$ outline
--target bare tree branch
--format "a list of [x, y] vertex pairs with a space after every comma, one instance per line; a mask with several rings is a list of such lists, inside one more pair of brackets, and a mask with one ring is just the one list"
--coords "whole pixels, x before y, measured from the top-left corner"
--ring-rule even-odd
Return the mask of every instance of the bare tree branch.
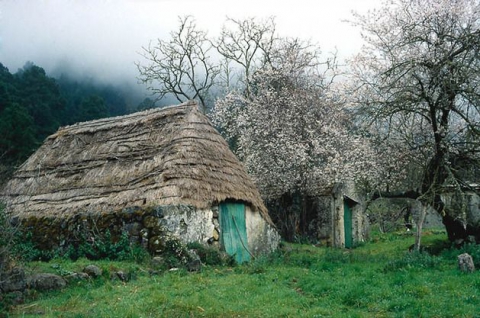
[[140, 74], [139, 81], [148, 85], [149, 90], [160, 99], [170, 94], [174, 96], [178, 101], [182, 102], [186, 100], [195, 99], [199, 100], [203, 107], [209, 107], [209, 95], [210, 91], [215, 84], [215, 80], [219, 73], [219, 67], [212, 62], [210, 54], [213, 47], [207, 36], [206, 32], [197, 29], [194, 19], [190, 15], [179, 19], [179, 30], [171, 32], [169, 41], [158, 39], [155, 44], [150, 43], [148, 47], [143, 47], [140, 55], [147, 61], [146, 65], [139, 63], [135, 63]]
[[260, 22], [253, 18], [239, 20], [227, 17], [227, 21], [222, 30], [220, 35], [215, 44], [216, 49], [227, 61], [232, 62], [243, 68], [239, 78], [244, 81], [246, 96], [250, 95], [251, 78], [254, 71], [270, 63], [271, 56], [271, 52], [277, 39], [276, 36], [276, 26], [273, 16], [268, 19]]

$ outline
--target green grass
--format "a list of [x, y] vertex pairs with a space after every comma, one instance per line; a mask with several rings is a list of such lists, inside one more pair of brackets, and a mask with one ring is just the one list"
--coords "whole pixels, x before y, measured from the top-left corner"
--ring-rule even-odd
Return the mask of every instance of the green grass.
[[[9, 313], [14, 317], [236, 317], [480, 317], [480, 271], [465, 275], [456, 268], [456, 252], [451, 250], [435, 256], [425, 253], [409, 253], [408, 248], [414, 241], [412, 234], [398, 233], [383, 235], [375, 235], [371, 241], [351, 250], [321, 248], [308, 245], [287, 244], [282, 250], [268, 257], [259, 258], [246, 265], [230, 267], [203, 267], [200, 273], [191, 273], [181, 270], [152, 275], [148, 271], [148, 266], [129, 262], [115, 262], [99, 261], [93, 262], [104, 270], [104, 276], [94, 281], [83, 281], [72, 283], [63, 291], [32, 294], [27, 303], [18, 306]], [[48, 263], [33, 262], [28, 264], [30, 270], [63, 273], [80, 270], [92, 261], [81, 259], [75, 262], [54, 260]], [[441, 231], [425, 232], [423, 240], [428, 249], [439, 251], [438, 246], [443, 246], [447, 236]], [[135, 278], [126, 283], [110, 279], [109, 274], [119, 269], [133, 273]]]

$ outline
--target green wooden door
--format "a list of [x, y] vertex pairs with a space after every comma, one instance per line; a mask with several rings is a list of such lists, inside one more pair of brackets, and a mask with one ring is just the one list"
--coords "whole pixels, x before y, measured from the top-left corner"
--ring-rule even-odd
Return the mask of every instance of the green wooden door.
[[344, 223], [345, 243], [345, 247], [347, 248], [351, 248], [353, 244], [352, 229], [352, 209], [350, 205], [344, 200]]
[[220, 216], [221, 238], [222, 245], [224, 246], [226, 253], [234, 257], [237, 263], [242, 263], [250, 260], [250, 255], [247, 249], [248, 247], [245, 216], [245, 205], [240, 203], [222, 203], [220, 206]]

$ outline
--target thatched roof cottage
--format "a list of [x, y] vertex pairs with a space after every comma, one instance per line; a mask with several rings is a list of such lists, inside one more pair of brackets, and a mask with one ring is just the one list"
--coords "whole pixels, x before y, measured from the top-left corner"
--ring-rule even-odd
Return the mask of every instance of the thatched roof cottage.
[[199, 110], [196, 103], [188, 102], [183, 104], [166, 108], [149, 110], [124, 116], [90, 121], [61, 128], [54, 134], [48, 137], [44, 143], [17, 171], [5, 187], [2, 196], [10, 212], [35, 233], [38, 240], [45, 238], [45, 243], [51, 247], [67, 242], [78, 236], [77, 229], [118, 232], [128, 231], [133, 239], [137, 239], [154, 251], [161, 251], [164, 235], [173, 235], [185, 243], [196, 241], [218, 244], [240, 261], [248, 260], [251, 255], [276, 249], [279, 239], [258, 191], [240, 162], [230, 150], [226, 142]]

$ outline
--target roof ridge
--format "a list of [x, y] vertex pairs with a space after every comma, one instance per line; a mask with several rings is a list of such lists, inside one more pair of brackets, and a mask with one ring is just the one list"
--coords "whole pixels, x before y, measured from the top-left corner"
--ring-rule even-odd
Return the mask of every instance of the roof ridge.
[[103, 130], [107, 130], [113, 127], [118, 127], [131, 125], [134, 122], [138, 122], [147, 121], [150, 115], [152, 119], [172, 111], [186, 109], [197, 111], [199, 111], [198, 105], [195, 101], [191, 100], [182, 104], [150, 109], [136, 112], [124, 115], [111, 117], [92, 120], [83, 122], [79, 122], [74, 124], [61, 127], [53, 134], [47, 137], [47, 139], [53, 139], [66, 134], [74, 134], [82, 132], [93, 132]]

